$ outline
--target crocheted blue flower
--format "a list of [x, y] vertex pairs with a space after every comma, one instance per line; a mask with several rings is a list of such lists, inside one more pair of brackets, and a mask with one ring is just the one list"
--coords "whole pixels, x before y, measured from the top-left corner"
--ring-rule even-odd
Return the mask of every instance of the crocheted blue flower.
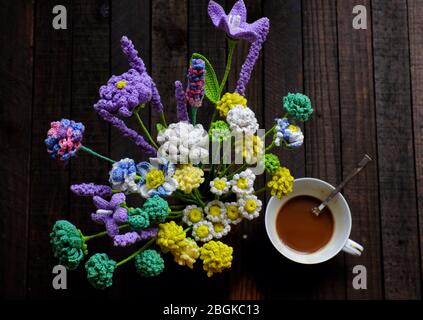
[[90, 283], [94, 287], [98, 289], [103, 289], [111, 286], [112, 282], [113, 274], [117, 266], [116, 262], [108, 258], [107, 254], [103, 253], [98, 253], [90, 257], [90, 259], [86, 262], [85, 266], [87, 274], [87, 278]]
[[51, 123], [51, 127], [48, 132], [45, 141], [47, 147], [47, 151], [53, 159], [58, 159], [63, 161], [67, 161], [69, 159], [74, 156], [81, 146], [81, 141], [82, 141], [85, 128], [83, 124], [72, 120], [64, 119], [60, 120], [62, 121], [56, 121]]
[[58, 220], [54, 225], [51, 233], [50, 234], [50, 242], [53, 248], [53, 253], [55, 258], [58, 259], [60, 264], [65, 266], [67, 269], [72, 270], [76, 269], [87, 253], [87, 247], [85, 243], [82, 235], [80, 231], [71, 223], [65, 220]]
[[138, 254], [135, 258], [135, 265], [137, 272], [141, 275], [145, 277], [153, 277], [159, 275], [164, 269], [164, 261], [159, 252], [152, 249], [148, 249]]
[[304, 136], [302, 132], [300, 127], [296, 125], [291, 123], [286, 117], [281, 119], [276, 119], [277, 124], [275, 128], [276, 133], [275, 136], [275, 141], [276, 146], [280, 146], [283, 142], [286, 147], [294, 149], [298, 148], [302, 146], [304, 140]]
[[138, 186], [135, 180], [136, 178], [136, 166], [134, 160], [126, 158], [114, 163], [112, 168], [109, 174], [109, 181], [113, 189], [119, 190], [127, 194], [137, 192]]

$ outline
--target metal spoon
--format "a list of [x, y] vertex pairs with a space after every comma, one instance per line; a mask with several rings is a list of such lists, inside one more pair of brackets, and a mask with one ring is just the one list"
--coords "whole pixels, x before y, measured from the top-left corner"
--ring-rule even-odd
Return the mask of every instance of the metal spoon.
[[343, 187], [367, 165], [372, 159], [367, 153], [359, 163], [357, 167], [354, 171], [349, 174], [344, 181], [339, 184], [323, 202], [317, 207], [312, 208], [312, 212], [317, 216], [319, 216], [321, 212], [328, 204], [333, 198], [334, 196], [338, 194]]

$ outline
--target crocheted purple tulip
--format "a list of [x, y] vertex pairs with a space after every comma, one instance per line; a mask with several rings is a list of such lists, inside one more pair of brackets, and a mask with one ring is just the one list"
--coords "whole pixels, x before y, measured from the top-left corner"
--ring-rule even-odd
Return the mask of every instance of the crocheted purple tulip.
[[79, 196], [89, 196], [93, 197], [94, 196], [107, 197], [112, 195], [112, 190], [110, 186], [104, 185], [97, 185], [93, 183], [84, 183], [80, 184], [77, 184], [71, 185], [70, 190], [74, 193]]
[[183, 87], [182, 83], [180, 81], [176, 81], [175, 84], [175, 96], [177, 103], [177, 116], [178, 122], [181, 121], [189, 121], [189, 118], [187, 110], [186, 97]]
[[187, 88], [186, 93], [187, 100], [191, 107], [197, 107], [195, 108], [201, 107], [204, 96], [205, 78], [205, 62], [200, 59], [192, 59], [190, 67], [187, 74], [188, 84]]
[[113, 241], [114, 239], [114, 246], [123, 247], [131, 245], [139, 241], [145, 240], [157, 236], [158, 229], [156, 228], [149, 228], [151, 229], [147, 229], [140, 231], [133, 231], [125, 233], [126, 234], [118, 235], [114, 236]]
[[251, 43], [255, 42], [259, 38], [260, 32], [268, 22], [267, 18], [262, 18], [250, 24], [246, 22], [247, 10], [243, 1], [241, 0], [237, 1], [232, 8], [229, 14], [227, 15], [222, 7], [214, 1], [210, 0], [208, 7], [208, 13], [214, 26], [226, 32], [226, 33], [230, 38], [247, 40]]
[[243, 65], [242, 66], [237, 84], [236, 90], [234, 90], [244, 97], [245, 93], [246, 87], [250, 79], [252, 71], [256, 62], [258, 59], [262, 46], [266, 39], [269, 31], [269, 20], [266, 18], [262, 18], [261, 28], [258, 32], [258, 36], [257, 38], [250, 47], [249, 52]]
[[126, 222], [127, 220], [127, 209], [120, 207], [120, 204], [124, 203], [126, 199], [125, 195], [122, 192], [117, 194], [113, 195], [110, 201], [108, 201], [98, 196], [93, 197], [94, 204], [97, 208], [97, 211], [91, 215], [92, 220], [98, 223], [101, 223], [105, 225], [107, 232], [110, 237], [113, 237], [119, 234], [119, 230], [118, 226]]
[[61, 121], [52, 122], [51, 127], [48, 132], [45, 141], [47, 147], [47, 151], [53, 159], [58, 159], [63, 161], [67, 161], [71, 157], [75, 156], [76, 153], [81, 146], [81, 142], [83, 138], [83, 135], [85, 128], [83, 124], [75, 121], [66, 119], [62, 119]]

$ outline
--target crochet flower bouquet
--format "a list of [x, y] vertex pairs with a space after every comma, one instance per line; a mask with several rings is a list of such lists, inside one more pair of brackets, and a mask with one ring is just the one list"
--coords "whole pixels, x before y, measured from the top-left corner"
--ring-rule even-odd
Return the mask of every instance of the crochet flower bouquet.
[[[52, 123], [45, 142], [50, 157], [66, 162], [80, 150], [110, 162], [111, 168], [107, 185], [84, 183], [71, 186], [71, 191], [80, 196], [92, 197], [95, 208], [90, 218], [96, 223], [104, 226], [105, 231], [92, 235], [85, 235], [69, 221], [61, 220], [56, 222], [50, 235], [55, 258], [70, 270], [77, 268], [84, 259], [88, 280], [94, 287], [102, 289], [111, 286], [114, 270], [131, 260], [140, 276], [151, 277], [159, 275], [164, 269], [163, 254], [171, 255], [177, 264], [191, 268], [198, 259], [209, 276], [231, 267], [233, 249], [221, 241], [238, 223], [259, 217], [263, 203], [256, 196], [266, 189], [254, 190], [256, 175], [265, 171], [273, 178], [265, 184], [273, 196], [283, 197], [292, 190], [293, 178], [287, 168], [281, 167], [278, 157], [269, 151], [279, 145], [289, 149], [301, 147], [304, 135], [295, 121], [307, 121], [313, 111], [310, 101], [305, 95], [290, 93], [282, 99], [284, 117], [276, 119], [275, 125], [262, 135], [254, 113], [248, 106], [244, 91], [269, 30], [269, 20], [263, 17], [251, 24], [246, 22], [246, 9], [242, 0], [234, 5], [228, 16], [216, 2], [210, 0], [208, 12], [213, 24], [226, 32], [228, 42], [227, 67], [220, 83], [211, 64], [204, 56], [194, 52], [190, 61], [186, 89], [180, 81], [174, 82], [178, 123], [167, 124], [158, 90], [132, 43], [126, 36], [122, 37], [121, 46], [131, 68], [120, 76], [113, 76], [99, 89], [100, 98], [94, 105], [94, 109], [102, 119], [108, 122], [150, 157], [149, 161], [137, 162], [128, 158], [115, 161], [97, 153], [83, 144], [84, 124], [65, 119]], [[88, 257], [87, 243], [95, 238], [108, 235], [115, 247], [134, 246], [134, 253], [120, 262], [113, 261], [106, 253], [97, 253]], [[243, 40], [250, 42], [250, 50], [242, 67], [235, 92], [222, 94], [231, 68], [232, 58], [237, 42]], [[197, 111], [201, 109], [204, 95], [216, 108], [208, 131], [200, 124], [196, 123]], [[155, 140], [144, 124], [139, 114], [148, 105], [162, 117], [156, 125], [158, 133]], [[130, 194], [136, 194], [144, 199], [143, 207], [132, 207], [125, 197]], [[141, 133], [129, 128], [124, 120], [134, 116], [139, 124]], [[272, 137], [272, 143], [265, 149], [264, 144], [267, 136]]]

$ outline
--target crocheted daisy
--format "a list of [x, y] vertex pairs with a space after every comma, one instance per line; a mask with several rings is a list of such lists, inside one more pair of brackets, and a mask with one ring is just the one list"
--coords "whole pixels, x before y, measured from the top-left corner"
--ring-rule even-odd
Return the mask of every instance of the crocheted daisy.
[[201, 162], [207, 162], [209, 155], [209, 139], [208, 134], [201, 124], [194, 126], [189, 123], [181, 121], [181, 122], [169, 124], [169, 127], [159, 132], [157, 140], [161, 146], [158, 151], [160, 155], [168, 159], [172, 162], [178, 164], [189, 164], [187, 163], [197, 164]]
[[195, 205], [188, 205], [183, 211], [183, 219], [182, 217], [183, 222], [189, 226], [190, 226], [199, 222], [204, 219], [203, 214], [203, 210], [202, 208]]
[[196, 241], [208, 242], [209, 241], [213, 238], [213, 229], [214, 231], [213, 224], [209, 221], [203, 220], [193, 225], [192, 235]]
[[301, 147], [303, 145], [304, 137], [300, 127], [294, 124], [290, 123], [286, 117], [281, 119], [276, 119], [277, 124], [275, 128], [276, 132], [275, 139], [275, 145], [279, 147], [282, 143], [286, 145], [286, 147], [294, 149]]
[[231, 179], [232, 191], [238, 195], [251, 194], [254, 190], [253, 186], [256, 177], [252, 171], [251, 169], [246, 169], [246, 170], [238, 174], [234, 175], [232, 181]]
[[173, 177], [175, 171], [174, 164], [168, 161], [164, 158], [150, 158], [150, 162], [142, 162], [137, 165], [137, 169], [141, 178], [139, 182], [139, 191], [142, 196], [147, 199], [155, 195], [164, 196], [168, 196], [172, 194], [176, 189], [178, 185], [177, 181]]
[[244, 107], [239, 105], [232, 108], [228, 113], [226, 119], [232, 131], [236, 134], [241, 134], [254, 135], [259, 127], [257, 120], [253, 111], [247, 107]]
[[230, 224], [224, 219], [225, 220], [223, 220], [219, 222], [214, 222], [213, 225], [213, 229], [212, 233], [214, 238], [217, 239], [219, 239], [226, 235], [230, 232], [231, 228]]
[[220, 196], [227, 193], [228, 192], [230, 188], [230, 184], [225, 177], [221, 178], [216, 177], [213, 181], [210, 182], [210, 189], [211, 193], [215, 194], [219, 196]]
[[224, 220], [225, 215], [226, 213], [226, 209], [224, 203], [218, 200], [214, 200], [206, 204], [204, 209], [207, 219], [213, 222], [218, 222]]
[[247, 105], [247, 99], [238, 93], [234, 92], [236, 93], [225, 93], [222, 98], [218, 101], [216, 105], [216, 109], [218, 110], [221, 117], [226, 117], [228, 113], [233, 107], [238, 106], [246, 107]]
[[251, 220], [258, 217], [260, 213], [262, 206], [262, 202], [254, 195], [246, 195], [246, 196], [239, 199], [238, 202], [239, 207], [239, 211], [242, 216], [243, 217], [249, 220]]
[[226, 211], [226, 218], [225, 220], [229, 223], [235, 225], [242, 221], [242, 216], [239, 210], [237, 202], [231, 202], [229, 203], [225, 203]]
[[126, 194], [133, 193], [137, 192], [139, 187], [135, 180], [136, 180], [136, 168], [134, 160], [127, 158], [125, 158], [113, 164], [112, 168], [109, 173], [109, 181], [113, 189], [120, 190]]

